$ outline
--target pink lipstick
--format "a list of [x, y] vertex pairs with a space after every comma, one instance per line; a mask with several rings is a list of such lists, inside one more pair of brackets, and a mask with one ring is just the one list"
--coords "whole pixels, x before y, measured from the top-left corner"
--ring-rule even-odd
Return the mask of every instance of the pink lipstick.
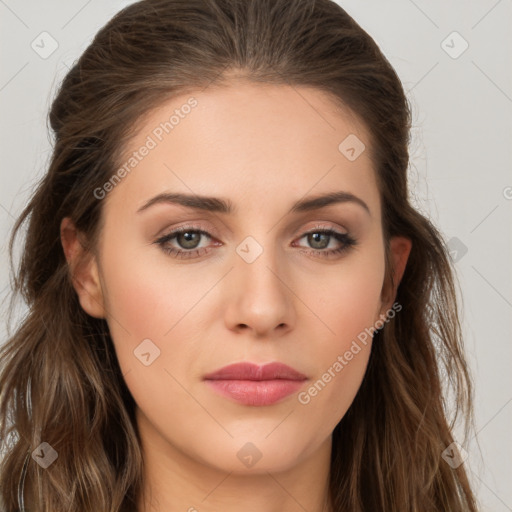
[[276, 362], [260, 366], [253, 363], [243, 362], [229, 365], [205, 376], [204, 380], [212, 389], [221, 395], [230, 398], [243, 405], [262, 406], [274, 404], [300, 389], [307, 377], [303, 374], [284, 364]]

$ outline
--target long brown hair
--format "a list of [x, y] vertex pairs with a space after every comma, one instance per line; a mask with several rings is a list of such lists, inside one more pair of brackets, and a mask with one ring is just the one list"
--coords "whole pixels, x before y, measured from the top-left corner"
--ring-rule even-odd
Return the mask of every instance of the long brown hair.
[[[48, 115], [55, 138], [50, 167], [14, 226], [9, 245], [14, 296], [21, 296], [28, 306], [27, 313], [0, 351], [0, 433], [4, 455], [0, 469], [1, 497], [8, 512], [18, 510], [21, 501], [30, 499], [30, 512], [126, 512], [135, 510], [143, 485], [143, 459], [134, 413], [134, 403], [119, 367], [106, 321], [88, 316], [80, 306], [60, 240], [60, 221], [68, 215], [83, 235], [84, 244], [94, 252], [101, 227], [102, 203], [94, 194], [119, 168], [121, 155], [143, 116], [173, 95], [225, 84], [233, 73], [255, 82], [312, 87], [330, 94], [333, 100], [358, 115], [371, 135], [369, 147], [380, 193], [385, 240], [387, 279], [391, 279], [388, 238], [399, 234], [412, 239], [412, 251], [395, 299], [403, 309], [376, 333], [366, 374], [353, 404], [334, 430], [330, 480], [331, 503], [335, 512], [477, 511], [464, 464], [452, 468], [441, 455], [454, 440], [452, 433], [456, 419], [463, 415], [465, 437], [473, 424], [472, 385], [464, 355], [455, 287], [456, 277], [442, 234], [409, 203], [407, 180], [411, 118], [411, 109], [398, 76], [375, 42], [340, 6], [330, 0], [144, 0], [126, 7], [102, 28], [62, 82]], [[58, 462], [44, 470], [30, 454], [46, 442], [58, 455]], [[12, 264], [15, 240], [25, 222], [27, 229], [19, 265]], [[442, 387], [449, 386], [456, 400], [448, 407]]]

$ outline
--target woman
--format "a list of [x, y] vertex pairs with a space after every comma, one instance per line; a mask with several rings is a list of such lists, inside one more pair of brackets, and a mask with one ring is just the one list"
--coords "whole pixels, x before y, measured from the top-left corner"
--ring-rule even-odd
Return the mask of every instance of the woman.
[[340, 7], [329, 0], [142, 0], [122, 10], [99, 33], [65, 78], [49, 114], [56, 142], [50, 168], [12, 230], [11, 249], [22, 225], [29, 223], [15, 286], [30, 306], [27, 316], [2, 349], [0, 383], [1, 436], [4, 441], [0, 479], [5, 511], [206, 511], [213, 510], [286, 511], [477, 511], [476, 504], [445, 408], [443, 384], [453, 385], [456, 415], [462, 412], [467, 434], [472, 416], [472, 387], [463, 352], [452, 267], [441, 234], [408, 200], [407, 177], [410, 109], [398, 76], [370, 36]]

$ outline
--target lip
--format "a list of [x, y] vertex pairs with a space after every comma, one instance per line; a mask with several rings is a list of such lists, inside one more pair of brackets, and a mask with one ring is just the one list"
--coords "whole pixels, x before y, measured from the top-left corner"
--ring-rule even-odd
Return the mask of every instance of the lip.
[[243, 362], [229, 365], [209, 374], [204, 377], [205, 382], [217, 393], [244, 405], [259, 406], [271, 405], [280, 401], [298, 390], [308, 378], [303, 374], [283, 363], [275, 362], [260, 366], [253, 363]]

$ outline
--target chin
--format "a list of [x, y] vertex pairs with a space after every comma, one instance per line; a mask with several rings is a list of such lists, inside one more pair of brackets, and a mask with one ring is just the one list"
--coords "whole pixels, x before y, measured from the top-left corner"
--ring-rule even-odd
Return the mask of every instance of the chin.
[[240, 475], [276, 473], [286, 471], [292, 468], [308, 456], [311, 445], [303, 440], [294, 442], [293, 438], [288, 434], [285, 442], [282, 436], [275, 435], [275, 439], [264, 439], [268, 432], [259, 436], [254, 433], [250, 436], [238, 436], [226, 443], [219, 443], [214, 446], [205, 447], [205, 451], [199, 454], [203, 462], [215, 469]]

